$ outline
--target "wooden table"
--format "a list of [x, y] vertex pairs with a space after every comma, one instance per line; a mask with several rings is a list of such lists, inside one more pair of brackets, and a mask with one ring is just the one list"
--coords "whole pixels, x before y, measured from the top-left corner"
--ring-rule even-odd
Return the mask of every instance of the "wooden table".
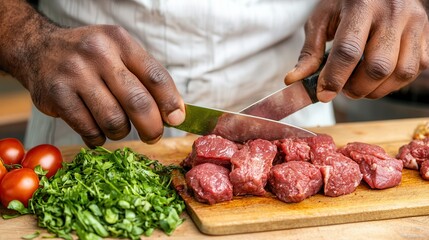
[[[188, 215], [184, 213], [185, 222], [168, 239], [303, 239], [390, 239], [429, 239], [429, 212], [420, 216], [383, 220], [303, 228], [275, 231], [239, 234], [235, 235], [213, 236], [202, 234], [196, 227]], [[329, 127], [312, 128], [315, 132], [331, 134], [338, 146], [354, 141], [397, 146], [407, 143], [411, 140], [412, 134], [416, 126], [429, 120], [429, 119], [419, 119], [410, 119], [383, 121], [339, 124]], [[150, 156], [162, 156], [162, 163], [176, 163], [184, 157], [182, 153], [163, 156], [159, 149], [166, 148], [191, 149], [190, 145], [196, 136], [187, 136], [189, 137], [164, 139], [154, 146], [147, 145], [139, 142], [119, 142], [106, 144], [107, 148], [114, 149], [126, 146]], [[5, 221], [0, 218], [0, 239], [19, 239], [24, 235], [33, 233], [38, 230], [34, 216], [24, 216], [14, 219]], [[70, 159], [78, 152], [81, 146], [68, 146], [61, 148], [65, 158]], [[166, 235], [156, 230], [150, 239], [166, 239]]]

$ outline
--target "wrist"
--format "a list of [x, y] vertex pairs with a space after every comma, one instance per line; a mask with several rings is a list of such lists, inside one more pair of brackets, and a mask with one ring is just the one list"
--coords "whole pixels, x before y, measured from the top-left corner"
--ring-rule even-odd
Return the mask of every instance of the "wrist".
[[9, 0], [4, 0], [0, 2], [0, 36], [3, 36], [0, 40], [0, 68], [17, 78], [27, 89], [31, 75], [37, 75], [38, 71], [38, 63], [42, 60], [40, 54], [45, 49], [49, 47], [49, 39], [52, 33], [60, 28], [45, 17], [39, 13], [29, 4], [25, 1]]

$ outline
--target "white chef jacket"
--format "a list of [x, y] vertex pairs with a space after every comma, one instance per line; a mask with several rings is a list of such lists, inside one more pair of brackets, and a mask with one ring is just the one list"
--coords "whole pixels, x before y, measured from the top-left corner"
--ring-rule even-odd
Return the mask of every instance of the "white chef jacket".
[[[303, 25], [316, 4], [317, 0], [152, 0], [40, 0], [39, 5], [42, 12], [54, 21], [67, 26], [76, 26], [92, 24], [117, 24], [123, 27], [156, 59], [165, 66], [174, 80], [185, 102], [233, 111], [237, 111], [278, 89], [284, 86], [283, 77], [296, 63], [304, 40]], [[33, 107], [25, 141], [27, 148], [42, 143], [50, 143], [58, 146], [68, 144], [79, 144], [83, 143], [79, 136], [61, 119], [48, 117]], [[304, 127], [330, 125], [335, 123], [332, 104], [317, 103], [290, 116], [282, 121]], [[164, 136], [183, 135], [168, 128]], [[138, 139], [135, 128], [126, 139]]]

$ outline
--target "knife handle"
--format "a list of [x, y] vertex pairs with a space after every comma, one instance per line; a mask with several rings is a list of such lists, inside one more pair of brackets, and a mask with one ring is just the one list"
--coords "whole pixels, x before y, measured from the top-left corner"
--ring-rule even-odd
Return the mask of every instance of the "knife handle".
[[302, 81], [302, 83], [308, 94], [313, 103], [315, 103], [319, 101], [317, 98], [317, 85], [319, 76], [321, 71], [325, 65], [330, 51], [328, 50], [324, 55], [322, 62], [317, 71], [308, 77], [304, 78]]

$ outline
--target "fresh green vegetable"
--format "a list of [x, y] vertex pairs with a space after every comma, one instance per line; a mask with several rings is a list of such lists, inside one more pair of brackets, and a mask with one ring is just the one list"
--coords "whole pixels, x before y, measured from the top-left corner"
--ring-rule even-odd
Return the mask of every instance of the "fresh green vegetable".
[[71, 163], [67, 163], [50, 179], [43, 176], [40, 182], [41, 187], [35, 193], [29, 204], [30, 211], [38, 216], [38, 225], [47, 229], [58, 237], [72, 239], [71, 234], [74, 230], [80, 239], [98, 239], [106, 237], [124, 237], [138, 240], [142, 234], [151, 235], [154, 229], [159, 228], [169, 235], [184, 221], [179, 217], [185, 207], [183, 201], [171, 186], [171, 170], [179, 167], [161, 165], [158, 161], [150, 159], [127, 148], [110, 151], [102, 147], [98, 147], [94, 149], [82, 149]]
[[34, 232], [36, 233], [26, 235], [20, 238], [27, 240], [30, 240], [36, 238], [40, 236], [40, 232], [38, 231]]

